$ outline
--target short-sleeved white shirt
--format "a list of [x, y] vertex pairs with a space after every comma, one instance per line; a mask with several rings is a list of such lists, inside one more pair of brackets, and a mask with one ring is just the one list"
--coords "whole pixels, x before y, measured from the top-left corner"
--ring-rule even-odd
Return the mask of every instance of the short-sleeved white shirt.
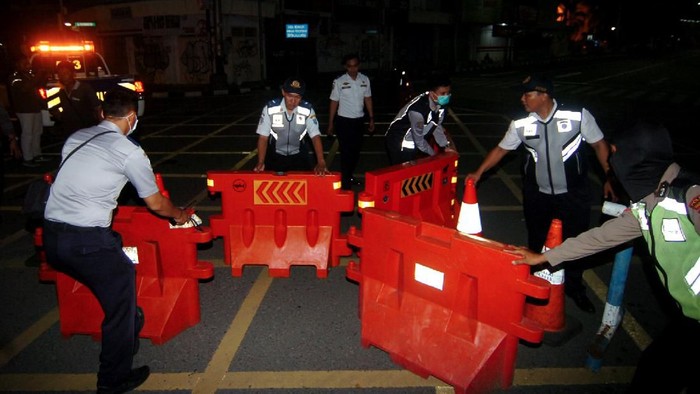
[[338, 115], [347, 118], [360, 118], [364, 116], [364, 99], [372, 96], [371, 92], [370, 81], [368, 77], [362, 73], [358, 72], [357, 76], [354, 80], [346, 73], [340, 76], [333, 81], [333, 85], [330, 96], [331, 100], [339, 102]]

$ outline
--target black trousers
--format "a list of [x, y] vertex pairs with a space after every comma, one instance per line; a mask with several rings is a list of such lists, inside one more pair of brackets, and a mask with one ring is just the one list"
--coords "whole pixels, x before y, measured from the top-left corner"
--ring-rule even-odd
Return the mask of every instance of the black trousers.
[[45, 221], [43, 236], [43, 240], [47, 261], [53, 268], [72, 277], [86, 286], [91, 290], [99, 302], [105, 315], [102, 324], [101, 350], [99, 359], [100, 363], [97, 382], [97, 386], [114, 386], [126, 379], [132, 368], [134, 345], [138, 335], [136, 321], [136, 313], [135, 268], [133, 262], [122, 252], [122, 243], [120, 235], [109, 228], [90, 227], [77, 227], [61, 223]]
[[364, 131], [364, 118], [348, 118], [340, 116], [335, 116], [335, 132], [338, 139], [341, 156], [341, 179], [342, 189], [350, 190], [352, 186], [352, 178], [359, 162], [360, 154], [362, 146]]
[[418, 159], [418, 150], [414, 149], [402, 148], [403, 138], [403, 134], [399, 133], [393, 133], [389, 131], [386, 136], [385, 143], [386, 150], [389, 158], [390, 165], [394, 165]]
[[[556, 195], [546, 194], [539, 191], [536, 186], [527, 185], [523, 186], [523, 207], [525, 220], [528, 233], [528, 248], [539, 253], [544, 245], [553, 218], [560, 219], [562, 223], [562, 235], [564, 240], [570, 237], [574, 237], [589, 229], [590, 225], [591, 199], [590, 188], [584, 187], [567, 193]], [[565, 288], [568, 293], [575, 293], [585, 290], [582, 278], [583, 269], [579, 268], [577, 262], [569, 262], [565, 268]]]

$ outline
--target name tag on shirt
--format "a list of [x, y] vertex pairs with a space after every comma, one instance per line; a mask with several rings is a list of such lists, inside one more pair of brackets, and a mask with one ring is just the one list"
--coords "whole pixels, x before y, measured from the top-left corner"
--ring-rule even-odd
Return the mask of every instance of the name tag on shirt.
[[665, 241], [670, 242], [685, 242], [686, 239], [681, 228], [679, 220], [674, 218], [664, 218], [662, 222], [662, 232]]
[[535, 124], [525, 125], [523, 132], [524, 137], [528, 138], [532, 138], [536, 136], [537, 136], [537, 127]]
[[272, 127], [282, 127], [283, 125], [283, 115], [281, 114], [273, 114], [272, 119]]

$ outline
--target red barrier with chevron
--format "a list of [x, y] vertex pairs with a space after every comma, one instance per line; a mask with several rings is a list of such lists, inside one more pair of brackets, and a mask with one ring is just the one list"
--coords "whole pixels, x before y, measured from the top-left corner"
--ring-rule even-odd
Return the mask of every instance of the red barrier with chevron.
[[292, 265], [315, 266], [317, 278], [325, 278], [328, 274], [328, 265], [338, 266], [341, 256], [351, 255], [352, 251], [347, 244], [347, 235], [340, 235], [340, 212], [353, 212], [354, 196], [351, 191], [340, 190], [340, 175], [335, 173], [321, 177], [307, 172], [292, 172], [281, 174], [271, 172], [229, 171], [209, 171], [207, 183], [210, 193], [221, 193], [222, 214], [210, 216], [210, 223], [214, 237], [224, 237], [225, 262], [231, 265], [233, 276], [241, 276], [244, 265], [267, 265], [269, 275], [273, 277], [288, 277]]
[[361, 344], [365, 347], [374, 346], [387, 352], [394, 362], [425, 378], [432, 375], [454, 386], [456, 393], [477, 393], [509, 388], [512, 384], [519, 338], [535, 344], [542, 341], [543, 328], [523, 315], [526, 297], [548, 299], [551, 286], [545, 281], [531, 275], [529, 266], [511, 264], [517, 256], [506, 251], [506, 245], [476, 236], [461, 234], [456, 230], [392, 212], [369, 208], [363, 212], [363, 228], [361, 232], [353, 228], [348, 232], [348, 243], [361, 248], [361, 263], [350, 262], [346, 272], [349, 279], [359, 282], [360, 292]]
[[[162, 344], [200, 321], [199, 280], [212, 278], [214, 274], [212, 263], [197, 260], [197, 244], [210, 242], [213, 238], [208, 227], [170, 228], [169, 222], [154, 215], [144, 207], [120, 206], [113, 220], [113, 229], [121, 235], [124, 247], [132, 259], [137, 258], [136, 274], [137, 304], [144, 310], [145, 322], [140, 337], [149, 339], [155, 344]], [[98, 340], [101, 336], [101, 325], [104, 315], [97, 300], [89, 289], [71, 277], [51, 269], [47, 262], [43, 260], [39, 273], [40, 281], [56, 282], [60, 319], [60, 330], [62, 335], [87, 334]], [[37, 229], [36, 248], [41, 249], [41, 229]]]
[[365, 178], [365, 190], [359, 194], [358, 205], [361, 210], [367, 207], [373, 207], [384, 210], [394, 211], [426, 221], [448, 227], [455, 228], [457, 223], [456, 192], [458, 155], [453, 153], [443, 153], [432, 157], [420, 159], [414, 162], [400, 164], [366, 173]]

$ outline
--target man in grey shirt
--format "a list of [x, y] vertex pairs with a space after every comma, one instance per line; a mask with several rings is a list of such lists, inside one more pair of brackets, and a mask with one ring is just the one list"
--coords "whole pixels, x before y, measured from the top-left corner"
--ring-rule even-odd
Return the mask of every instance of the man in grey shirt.
[[137, 387], [148, 378], [150, 371], [148, 366], [132, 369], [133, 356], [138, 348], [138, 336], [142, 324], [136, 303], [135, 269], [132, 262], [122, 250], [121, 236], [111, 229], [112, 218], [119, 194], [126, 183], [131, 182], [150, 210], [166, 218], [173, 218], [177, 224], [184, 224], [190, 219], [189, 213], [177, 207], [159, 192], [150, 162], [143, 149], [127, 136], [135, 130], [137, 123], [137, 97], [127, 89], [119, 89], [106, 94], [103, 109], [104, 120], [98, 125], [77, 131], [68, 138], [62, 149], [63, 165], [57, 175], [46, 206], [43, 239], [47, 262], [55, 269], [72, 277], [88, 287], [98, 299], [105, 316], [102, 325], [102, 345], [97, 383], [97, 393], [121, 393]]

